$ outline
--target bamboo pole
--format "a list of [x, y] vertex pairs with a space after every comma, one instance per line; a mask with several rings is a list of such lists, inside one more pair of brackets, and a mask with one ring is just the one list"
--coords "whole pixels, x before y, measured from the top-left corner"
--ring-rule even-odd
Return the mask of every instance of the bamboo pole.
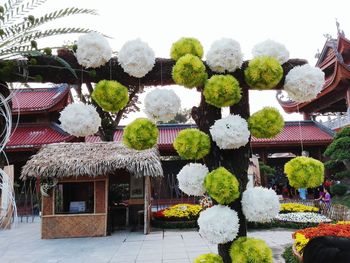
[[145, 176], [145, 182], [144, 189], [145, 187], [144, 204], [144, 234], [146, 235], [150, 233], [150, 221], [151, 215], [150, 217], [151, 210], [150, 212], [151, 202], [151, 185], [150, 176]]

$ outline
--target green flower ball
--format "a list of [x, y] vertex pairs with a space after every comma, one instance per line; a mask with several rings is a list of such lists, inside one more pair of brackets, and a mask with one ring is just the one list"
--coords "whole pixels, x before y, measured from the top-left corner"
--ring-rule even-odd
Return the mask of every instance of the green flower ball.
[[206, 190], [211, 197], [215, 199], [218, 203], [223, 205], [232, 203], [235, 200], [240, 196], [239, 187], [239, 183], [235, 175], [231, 173], [223, 167], [219, 167], [211, 172], [205, 177], [204, 181], [204, 185]]
[[197, 129], [191, 129], [187, 129], [180, 131], [173, 144], [175, 149], [180, 156], [185, 159], [196, 159], [194, 160], [200, 159], [207, 155], [210, 151], [211, 144], [209, 136], [205, 133]]
[[284, 121], [283, 117], [276, 108], [270, 107], [264, 107], [263, 109], [253, 114], [248, 120], [249, 129], [252, 135], [257, 138], [272, 138], [279, 134], [283, 130], [284, 126]]
[[125, 127], [123, 135], [123, 143], [130, 148], [138, 150], [143, 150], [151, 148], [157, 143], [158, 133], [159, 133], [156, 125], [152, 122], [146, 118], [138, 118]]
[[283, 69], [279, 62], [275, 58], [267, 56], [262, 56], [254, 58], [250, 61], [247, 68], [244, 72], [246, 82], [250, 87], [255, 88], [260, 90], [271, 89], [275, 87], [279, 83], [283, 76]]
[[117, 112], [124, 108], [127, 104], [129, 100], [128, 89], [117, 81], [102, 80], [97, 83], [93, 92], [91, 96], [94, 101], [105, 111], [112, 112], [112, 113]]
[[223, 259], [218, 255], [213, 253], [209, 253], [207, 254], [203, 254], [194, 259], [194, 262], [192, 263], [223, 263]]
[[313, 188], [318, 186], [322, 184], [324, 180], [324, 164], [317, 160], [310, 157], [301, 156], [292, 159], [285, 164], [284, 169], [284, 173], [287, 175], [290, 185], [295, 188]]
[[172, 78], [176, 84], [184, 86], [188, 88], [194, 88], [192, 87], [202, 86], [208, 77], [205, 66], [201, 60], [197, 57], [190, 54], [188, 54], [181, 57], [176, 63], [173, 67], [172, 72]]
[[197, 39], [193, 38], [181, 38], [172, 45], [170, 53], [171, 58], [176, 61], [181, 57], [187, 54], [191, 54], [200, 58], [202, 58], [203, 54], [203, 48], [201, 44]]
[[273, 263], [273, 256], [272, 251], [263, 240], [247, 237], [241, 237], [232, 243], [230, 250], [230, 254], [232, 263], [254, 263], [252, 262], [261, 263]]
[[241, 93], [241, 89], [237, 80], [233, 76], [229, 75], [214, 75], [206, 82], [203, 94], [207, 103], [219, 108], [233, 105], [239, 102], [242, 96]]

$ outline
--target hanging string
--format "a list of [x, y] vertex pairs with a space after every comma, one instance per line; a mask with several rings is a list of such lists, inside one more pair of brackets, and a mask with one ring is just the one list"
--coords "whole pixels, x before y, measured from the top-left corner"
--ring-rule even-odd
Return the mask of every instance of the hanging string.
[[163, 86], [163, 73], [162, 64], [162, 60], [160, 60], [160, 74], [161, 82], [161, 86]]
[[[301, 147], [302, 153], [301, 151], [302, 155], [304, 151], [303, 142], [303, 140], [302, 131], [300, 118], [298, 122], [299, 124], [299, 134]], [[298, 114], [300, 114], [299, 110], [299, 106], [297, 103], [297, 110]]]
[[82, 86], [84, 82], [83, 81], [83, 75], [84, 71], [82, 66], [81, 68], [81, 83], [80, 87], [79, 96], [80, 101], [82, 101], [83, 94], [82, 93]]
[[110, 73], [109, 71], [110, 75], [110, 80], [112, 80], [112, 59], [110, 59], [109, 61]]

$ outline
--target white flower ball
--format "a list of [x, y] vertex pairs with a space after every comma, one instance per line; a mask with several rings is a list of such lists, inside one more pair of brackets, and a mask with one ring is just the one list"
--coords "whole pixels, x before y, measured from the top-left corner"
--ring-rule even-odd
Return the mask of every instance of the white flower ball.
[[125, 72], [134, 77], [141, 78], [145, 76], [149, 71], [151, 71], [154, 66], [155, 62], [155, 55], [153, 50], [149, 47], [147, 43], [143, 42], [139, 39], [135, 39], [137, 40], [132, 40], [125, 43], [122, 47], [118, 55], [118, 61], [121, 66]]
[[60, 119], [62, 129], [68, 133], [77, 137], [83, 137], [95, 134], [98, 130], [98, 129], [101, 124], [101, 119], [95, 108], [91, 105], [88, 105], [81, 102], [76, 102], [67, 106], [61, 111], [59, 121]]
[[91, 32], [86, 34], [79, 37], [77, 42], [77, 46], [76, 57], [79, 64], [87, 68], [96, 68], [104, 65], [111, 59], [112, 55], [112, 50], [107, 40], [100, 34], [96, 32]]
[[299, 103], [309, 101], [317, 97], [317, 94], [321, 91], [325, 81], [325, 75], [323, 71], [319, 68], [310, 66], [309, 63], [301, 66], [297, 66], [290, 70], [286, 77], [284, 85], [284, 90], [287, 91], [289, 97], [295, 101]]
[[226, 243], [235, 239], [237, 235], [239, 228], [239, 220], [237, 212], [233, 210], [226, 206], [220, 205], [216, 205], [201, 212], [198, 219], [199, 231], [200, 234], [211, 242], [211, 243], [218, 244]]
[[254, 46], [252, 51], [253, 55], [254, 58], [260, 56], [269, 56], [273, 57], [278, 60], [280, 64], [283, 64], [289, 60], [289, 52], [283, 44], [276, 42], [272, 40], [269, 39], [265, 41], [260, 43], [259, 43]]
[[145, 107], [145, 112], [148, 118], [157, 121], [161, 121], [166, 122], [174, 118], [176, 114], [179, 110], [181, 105], [181, 101], [174, 91], [165, 89], [155, 89], [147, 94], [144, 101]]
[[238, 115], [229, 115], [229, 116], [216, 121], [215, 121], [214, 125], [210, 127], [210, 133], [214, 141], [215, 141], [219, 148], [224, 149], [236, 149], [247, 144], [249, 141], [250, 134], [246, 120], [242, 118]]
[[217, 72], [223, 73], [226, 71], [230, 72], [234, 72], [238, 68], [240, 68], [243, 62], [243, 55], [241, 51], [240, 44], [236, 41], [232, 39], [226, 38], [222, 38], [222, 39], [215, 41], [211, 46], [206, 56], [206, 62], [212, 71]]
[[208, 168], [205, 165], [197, 163], [192, 163], [185, 165], [180, 171], [177, 176], [178, 181], [180, 190], [184, 192], [185, 194], [190, 195], [197, 196], [201, 196], [205, 193], [204, 180], [205, 177], [209, 172]]
[[269, 222], [279, 214], [280, 208], [279, 198], [278, 197], [274, 190], [261, 187], [252, 187], [244, 191], [242, 195], [242, 210], [248, 221], [257, 222]]

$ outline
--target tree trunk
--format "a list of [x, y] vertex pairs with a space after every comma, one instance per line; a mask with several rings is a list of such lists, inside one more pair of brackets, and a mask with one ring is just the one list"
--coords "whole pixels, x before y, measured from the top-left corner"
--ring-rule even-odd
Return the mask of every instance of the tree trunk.
[[[211, 151], [204, 159], [205, 163], [210, 170], [223, 166], [234, 174], [235, 174], [240, 183], [240, 190], [241, 194], [245, 190], [247, 182], [247, 173], [250, 155], [250, 142], [247, 145], [236, 150], [221, 150], [211, 139]], [[193, 107], [192, 112], [192, 116], [200, 130], [210, 135], [209, 128], [213, 125], [215, 121], [221, 118], [221, 109], [217, 108], [206, 103], [203, 94], [201, 96], [201, 101], [199, 107]], [[249, 116], [249, 98], [248, 89], [243, 87], [241, 92], [243, 92], [241, 101], [237, 104], [231, 107], [230, 108], [230, 114], [238, 114], [243, 118], [247, 119]], [[246, 220], [243, 214], [241, 204], [241, 197], [230, 205], [228, 205], [238, 213], [240, 226], [237, 238], [238, 237], [247, 236], [247, 231]], [[220, 244], [218, 247], [219, 254], [223, 259], [224, 263], [232, 263], [229, 253], [229, 251], [232, 241], [224, 244]]]

